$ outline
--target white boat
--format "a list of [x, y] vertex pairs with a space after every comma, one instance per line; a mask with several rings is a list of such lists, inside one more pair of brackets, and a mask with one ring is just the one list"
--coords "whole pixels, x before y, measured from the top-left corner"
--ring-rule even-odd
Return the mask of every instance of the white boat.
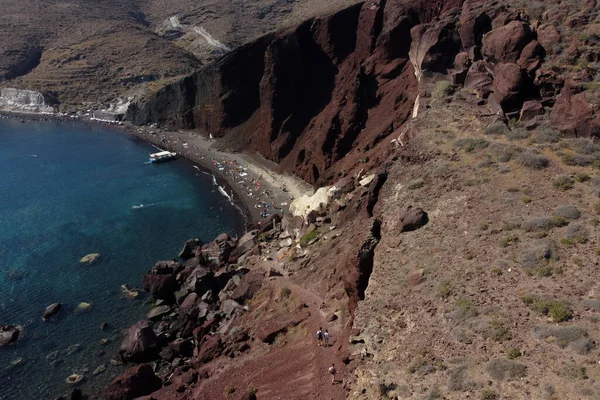
[[156, 153], [150, 154], [150, 162], [155, 163], [168, 161], [176, 158], [177, 157], [177, 153], [168, 151], [162, 151]]

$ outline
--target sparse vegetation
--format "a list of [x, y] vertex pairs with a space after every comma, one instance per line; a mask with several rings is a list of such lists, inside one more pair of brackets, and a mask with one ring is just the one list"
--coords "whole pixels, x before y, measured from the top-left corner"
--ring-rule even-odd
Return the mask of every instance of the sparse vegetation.
[[512, 335], [509, 328], [499, 320], [492, 320], [488, 334], [488, 336], [497, 342], [502, 342], [507, 341], [512, 339]]
[[312, 231], [307, 233], [302, 236], [300, 240], [300, 246], [305, 247], [319, 236], [318, 231], [314, 230]]
[[493, 122], [484, 129], [484, 133], [491, 135], [505, 135], [511, 132], [504, 122], [498, 120]]
[[575, 174], [574, 179], [578, 182], [583, 183], [581, 182], [586, 182], [592, 179], [591, 178], [587, 173], [580, 172]]
[[434, 98], [442, 99], [450, 95], [454, 92], [454, 87], [451, 82], [447, 81], [437, 81], [433, 93]]
[[595, 204], [594, 202], [593, 209], [596, 214], [600, 215], [600, 202], [596, 202]]
[[533, 335], [538, 339], [545, 339], [549, 337], [555, 338], [555, 343], [560, 347], [564, 348], [579, 340], [587, 338], [588, 334], [584, 329], [574, 326], [560, 326], [556, 327], [552, 326], [539, 326], [534, 329]]
[[569, 227], [565, 233], [564, 237], [560, 240], [562, 244], [568, 246], [572, 246], [576, 244], [585, 244], [588, 240], [588, 232], [585, 226], [580, 224], [576, 224]]
[[481, 400], [497, 400], [499, 397], [497, 393], [491, 389], [484, 389], [482, 392], [481, 396]]
[[549, 164], [549, 159], [544, 156], [538, 152], [534, 150], [529, 150], [522, 153], [519, 160], [522, 165], [530, 169], [536, 170], [540, 170], [546, 168]]
[[566, 364], [560, 373], [565, 377], [571, 379], [588, 379], [586, 368], [583, 366], [578, 365], [574, 363]]
[[233, 385], [229, 384], [224, 388], [224, 393], [227, 397], [235, 392], [235, 387]]
[[501, 239], [500, 245], [504, 248], [516, 243], [519, 241], [519, 237], [515, 234], [511, 234]]
[[407, 188], [412, 190], [417, 189], [423, 187], [424, 183], [424, 181], [421, 177], [417, 179], [411, 181], [407, 184]]
[[463, 138], [457, 140], [454, 144], [454, 146], [467, 152], [472, 152], [475, 150], [481, 150], [488, 147], [489, 143], [487, 140], [475, 138]]
[[581, 216], [581, 212], [575, 206], [571, 205], [560, 205], [553, 210], [555, 216], [561, 217], [565, 219], [569, 219], [573, 220], [577, 219]]
[[288, 299], [291, 295], [292, 294], [291, 290], [287, 287], [282, 287], [280, 290], [279, 296], [281, 300], [283, 300]]
[[518, 348], [509, 348], [507, 351], [507, 358], [512, 360], [513, 359], [517, 359], [515, 358], [521, 357], [522, 353], [521, 352]]
[[456, 301], [455, 305], [458, 313], [461, 318], [465, 320], [477, 316], [478, 312], [476, 307], [473, 302], [465, 298], [461, 298]]
[[557, 143], [561, 138], [561, 133], [548, 125], [544, 125], [539, 127], [535, 133], [532, 138], [532, 143]]
[[569, 223], [564, 217], [560, 216], [555, 216], [549, 219], [549, 221], [550, 225], [554, 227], [562, 227], [568, 225]]
[[450, 297], [452, 293], [452, 286], [450, 282], [451, 281], [443, 281], [438, 288], [438, 291], [439, 295], [442, 299], [446, 299]]
[[487, 366], [487, 371], [491, 378], [498, 381], [508, 380], [518, 378], [525, 377], [527, 374], [527, 368], [525, 365], [509, 360], [500, 359], [496, 359], [489, 362]]
[[572, 189], [574, 186], [574, 179], [570, 177], [566, 176], [558, 176], [553, 182], [553, 186], [556, 188], [564, 191]]
[[568, 304], [560, 301], [548, 300], [533, 296], [527, 296], [522, 298], [522, 301], [535, 311], [541, 313], [541, 314], [550, 316], [554, 322], [564, 322], [570, 319], [572, 315], [572, 312]]

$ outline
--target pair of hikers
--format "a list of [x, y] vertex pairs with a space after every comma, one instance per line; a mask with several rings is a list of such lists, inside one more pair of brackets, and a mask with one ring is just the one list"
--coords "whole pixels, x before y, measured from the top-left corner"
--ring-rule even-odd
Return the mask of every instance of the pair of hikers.
[[327, 329], [326, 328], [325, 332], [322, 331], [322, 327], [321, 326], [317, 332], [317, 336], [318, 346], [320, 346], [324, 344], [325, 347], [328, 347], [329, 343], [329, 338], [330, 336]]

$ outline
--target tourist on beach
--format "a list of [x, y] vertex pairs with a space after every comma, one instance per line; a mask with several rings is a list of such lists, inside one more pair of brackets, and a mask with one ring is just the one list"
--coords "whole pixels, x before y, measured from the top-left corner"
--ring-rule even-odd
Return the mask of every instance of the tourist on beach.
[[331, 367], [328, 370], [329, 373], [332, 377], [332, 384], [336, 383], [335, 382], [335, 377], [337, 373], [337, 371], [333, 363], [332, 363]]
[[321, 326], [317, 332], [317, 336], [318, 346], [321, 346], [323, 341], [323, 334]]
[[329, 343], [329, 334], [327, 329], [326, 328], [324, 335], [324, 339], [325, 347], [328, 347]]

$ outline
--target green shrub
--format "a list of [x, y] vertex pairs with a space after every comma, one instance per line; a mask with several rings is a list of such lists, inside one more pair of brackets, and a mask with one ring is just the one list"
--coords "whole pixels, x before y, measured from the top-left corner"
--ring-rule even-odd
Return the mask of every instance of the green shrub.
[[439, 295], [442, 299], [446, 299], [450, 297], [452, 293], [452, 287], [450, 282], [448, 281], [443, 281], [438, 288], [438, 291]]
[[515, 359], [521, 356], [522, 355], [521, 351], [517, 348], [509, 348], [507, 351], [507, 358], [510, 359]]
[[563, 368], [561, 375], [567, 378], [572, 379], [579, 379], [583, 380], [588, 378], [586, 368], [585, 366], [581, 366], [574, 363], [568, 364]]
[[596, 202], [595, 204], [594, 202], [593, 209], [596, 214], [600, 215], [600, 202]]
[[488, 334], [494, 341], [501, 342], [507, 341], [512, 339], [512, 335], [509, 328], [501, 322], [497, 320], [492, 320]]
[[569, 223], [564, 217], [560, 216], [554, 216], [548, 220], [551, 226], [556, 227], [562, 227], [568, 225]]
[[575, 175], [574, 177], [577, 182], [585, 182], [590, 180], [592, 178], [586, 173], [580, 172], [576, 174]]
[[534, 297], [521, 298], [525, 303], [530, 306], [533, 310], [542, 314], [550, 316], [554, 322], [563, 322], [568, 320], [572, 317], [572, 312], [569, 306], [565, 303], [560, 301], [546, 300], [541, 298]]
[[437, 81], [435, 87], [433, 94], [434, 97], [440, 99], [444, 98], [450, 95], [454, 92], [454, 86], [448, 81]]
[[309, 232], [302, 236], [300, 240], [300, 244], [302, 247], [306, 247], [308, 244], [309, 243], [318, 237], [318, 231], [314, 230], [310, 232]]
[[461, 298], [456, 301], [455, 305], [462, 319], [467, 319], [478, 316], [478, 312], [476, 307], [473, 302], [467, 299]]
[[553, 182], [554, 187], [556, 188], [564, 191], [572, 189], [574, 186], [574, 181], [571, 177], [565, 176], [558, 176]]

